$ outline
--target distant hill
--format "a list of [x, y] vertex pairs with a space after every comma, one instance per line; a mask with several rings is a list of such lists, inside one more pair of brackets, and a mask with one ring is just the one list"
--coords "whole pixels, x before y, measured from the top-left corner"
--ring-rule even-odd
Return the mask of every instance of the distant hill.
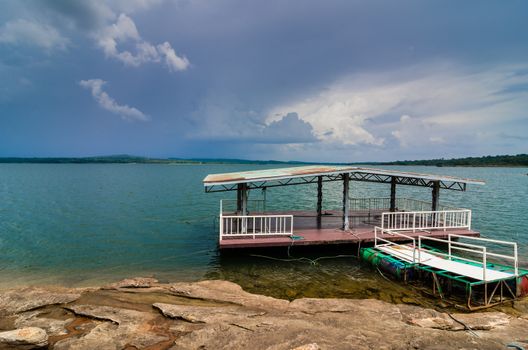
[[508, 167], [517, 166], [524, 166], [528, 167], [528, 154], [519, 154], [517, 155], [504, 155], [477, 157], [456, 158], [450, 159], [410, 160], [387, 162], [365, 162], [343, 163], [329, 163], [294, 161], [256, 160], [213, 158], [193, 158], [189, 159], [175, 158], [152, 158], [129, 155], [119, 155], [84, 157], [57, 157], [35, 158], [8, 157], [0, 158], [0, 163], [32, 163], [65, 164], [69, 163], [80, 164], [96, 163], [105, 164], [111, 164], [120, 163], [127, 164], [132, 163], [155, 164], [227, 164], [296, 165], [328, 164], [337, 165], [404, 165], [447, 166], [483, 167], [504, 166]]
[[76, 164], [91, 163], [159, 163], [163, 164], [168, 163], [198, 163], [190, 160], [175, 160], [151, 158], [145, 157], [126, 155], [111, 155], [109, 156], [79, 157], [38, 157], [32, 158], [10, 157], [0, 158], [0, 163], [40, 163], [61, 164], [72, 163]]
[[[204, 163], [227, 164], [289, 164], [293, 165], [297, 164], [301, 165], [318, 164], [322, 164], [319, 162], [289, 161], [265, 160], [254, 160], [240, 159], [218, 158], [192, 158], [188, 159], [174, 158], [169, 158], [169, 160], [182, 161], [189, 161], [199, 163]], [[330, 164], [335, 164], [334, 162]]]
[[128, 164], [132, 163], [155, 164], [242, 164], [316, 164], [312, 163], [293, 161], [258, 160], [228, 159], [205, 159], [159, 158], [154, 158], [126, 155], [111, 155], [109, 156], [79, 157], [6, 157], [0, 158], [0, 163], [31, 163], [54, 164], [87, 164], [91, 163], [108, 164]]
[[445, 158], [426, 160], [411, 160], [388, 162], [374, 163], [378, 165], [414, 165], [437, 166], [453, 166], [476, 167], [494, 167], [505, 166], [509, 167], [514, 166], [528, 166], [528, 154], [519, 154], [515, 155], [500, 155], [494, 156], [472, 157], [461, 158], [443, 159]]

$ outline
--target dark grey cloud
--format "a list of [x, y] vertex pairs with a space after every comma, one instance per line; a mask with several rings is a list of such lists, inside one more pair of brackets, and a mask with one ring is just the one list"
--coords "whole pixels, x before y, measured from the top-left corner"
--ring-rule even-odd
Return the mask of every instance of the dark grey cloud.
[[48, 11], [66, 21], [81, 30], [86, 31], [91, 31], [99, 29], [115, 16], [111, 8], [105, 2], [101, 1], [64, 0], [48, 0], [36, 1], [28, 1], [28, 3], [44, 11]]
[[281, 144], [304, 143], [318, 142], [318, 140], [313, 133], [313, 127], [308, 123], [300, 119], [297, 113], [291, 112], [284, 116], [279, 121], [273, 121], [262, 129], [260, 135], [256, 135], [255, 143], [274, 143]]
[[[23, 49], [13, 44], [14, 34], [0, 43], [0, 75], [5, 83], [0, 89], [10, 96], [0, 98], [0, 151], [10, 155], [23, 145], [28, 152], [67, 149], [90, 153], [126, 153], [144, 149], [144, 154], [176, 156], [206, 156], [214, 149], [214, 156], [256, 158], [300, 158], [333, 156], [333, 160], [355, 160], [349, 157], [377, 160], [415, 157], [419, 148], [421, 157], [465, 154], [518, 152], [527, 147], [526, 140], [512, 137], [507, 149], [498, 133], [517, 135], [519, 129], [528, 126], [522, 110], [526, 110], [528, 40], [527, 2], [518, 1], [397, 1], [281, 1], [233, 0], [211, 1], [117, 0], [102, 1], [61, 0], [4, 1], [0, 5], [0, 28], [20, 20], [30, 21], [59, 34], [65, 48], [43, 53], [42, 45]], [[76, 83], [88, 77], [97, 77], [112, 82], [111, 96], [117, 101], [138, 107], [152, 116], [152, 122], [124, 126], [120, 118], [105, 118], [101, 110]], [[120, 55], [129, 51], [136, 58], [138, 43], [153, 43], [141, 46], [145, 54], [169, 42], [177, 57], [187, 57], [191, 65], [170, 74], [164, 55], [147, 54], [149, 64], [126, 65]], [[135, 24], [140, 40], [116, 41], [117, 51], [113, 52], [113, 41], [103, 50], [97, 34], [115, 23], [123, 12]], [[404, 137], [402, 115], [409, 115], [415, 123], [412, 131], [420, 135], [405, 148], [397, 136]], [[50, 137], [55, 130], [64, 130], [71, 138]], [[429, 128], [427, 118], [435, 118], [438, 128]], [[19, 85], [22, 80], [31, 81], [31, 88]], [[144, 140], [142, 149], [130, 140]], [[462, 126], [454, 126], [456, 121], [465, 121]], [[89, 151], [98, 144], [97, 152]]]

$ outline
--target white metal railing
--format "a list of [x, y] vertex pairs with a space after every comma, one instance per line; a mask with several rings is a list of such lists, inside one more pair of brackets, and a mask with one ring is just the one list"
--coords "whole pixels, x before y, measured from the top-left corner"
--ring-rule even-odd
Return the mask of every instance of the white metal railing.
[[[390, 198], [384, 197], [374, 198], [350, 198], [350, 206], [351, 210], [377, 210], [390, 209]], [[431, 202], [409, 198], [401, 197], [397, 197], [395, 200], [395, 206], [400, 211], [419, 211], [430, 210], [432, 205]], [[458, 210], [463, 208], [459, 208], [447, 205], [439, 204], [438, 209], [442, 211], [447, 210]]]
[[[483, 258], [481, 260], [477, 260], [466, 257], [458, 256], [458, 255], [454, 257], [458, 260], [462, 260], [477, 264], [482, 266], [482, 280], [486, 281], [488, 267], [489, 257], [495, 258], [499, 258], [513, 261], [512, 269], [514, 270], [514, 275], [518, 277], [518, 259], [517, 244], [513, 242], [474, 237], [470, 237], [452, 234], [449, 234], [447, 240], [428, 236], [418, 236], [418, 263], [422, 263], [421, 255], [423, 239], [447, 244], [448, 248], [448, 252], [446, 253], [437, 251], [427, 250], [428, 253], [444, 257], [449, 260], [453, 260], [453, 250], [479, 255]], [[454, 241], [451, 237], [461, 238], [503, 245], [511, 245], [513, 248], [513, 253], [511, 256], [503, 254], [493, 253], [485, 246], [456, 241]]]
[[[376, 226], [374, 229], [374, 247], [389, 246], [397, 246], [402, 245], [379, 236], [379, 232], [382, 234], [388, 234], [401, 237], [409, 241], [412, 241], [413, 255], [413, 263], [417, 262], [416, 261], [416, 242], [415, 238], [404, 234], [403, 233], [386, 229]], [[384, 243], [381, 244], [377, 243], [380, 241]], [[406, 242], [405, 245], [409, 245]]]
[[[474, 241], [479, 242], [483, 242], [512, 247], [512, 256], [508, 255], [489, 252], [489, 248], [484, 250], [487, 256], [504, 259], [508, 260], [513, 261], [513, 267], [515, 276], [518, 276], [518, 247], [516, 242], [499, 240], [479, 237], [470, 237], [454, 234], [448, 234], [448, 241], [451, 246], [452, 241], [453, 243], [452, 237], [456, 238], [460, 238]], [[451, 250], [449, 250], [449, 254], [451, 254]], [[461, 242], [457, 242], [458, 244], [463, 243]]]
[[220, 235], [220, 239], [238, 237], [254, 237], [252, 238], [267, 236], [284, 235], [293, 236], [293, 215], [220, 215], [220, 222], [219, 227]]
[[390, 198], [350, 198], [350, 210], [373, 210], [390, 209]]
[[[248, 212], [255, 212], [262, 213], [266, 211], [266, 199], [248, 199], [246, 203]], [[233, 213], [237, 212], [237, 200], [227, 199], [220, 200], [220, 214], [225, 212], [229, 213]]]
[[459, 210], [425, 211], [403, 212], [386, 212], [382, 213], [381, 226], [384, 229], [395, 230], [411, 230], [416, 233], [416, 230], [449, 229], [459, 228], [471, 230], [471, 210], [467, 209], [461, 209]]

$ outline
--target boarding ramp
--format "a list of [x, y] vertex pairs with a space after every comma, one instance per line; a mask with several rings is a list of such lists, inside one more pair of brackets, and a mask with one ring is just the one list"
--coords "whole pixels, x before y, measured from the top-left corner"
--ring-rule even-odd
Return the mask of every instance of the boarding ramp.
[[[471, 237], [455, 234], [447, 234], [445, 238], [431, 237], [425, 233], [416, 237], [408, 235], [402, 230], [392, 230], [376, 226], [375, 231], [374, 243], [373, 252], [364, 254], [367, 260], [374, 261], [378, 259], [388, 262], [394, 260], [399, 261], [404, 271], [398, 274], [405, 276], [406, 280], [411, 276], [412, 280], [423, 282], [432, 281], [433, 295], [438, 295], [443, 299], [447, 293], [456, 298], [457, 293], [465, 294], [468, 309], [473, 310], [490, 307], [528, 294], [528, 270], [519, 268], [517, 243], [507, 241], [476, 237]], [[436, 243], [435, 247], [426, 243]], [[441, 245], [444, 249], [437, 248]]]
[[[489, 282], [507, 279], [518, 276], [518, 258], [517, 243], [513, 242], [477, 237], [471, 237], [452, 234], [448, 234], [448, 239], [442, 239], [420, 235], [417, 239], [406, 235], [402, 231], [389, 230], [376, 227], [375, 232], [375, 248], [385, 253], [412, 264], [423, 265], [451, 273], [455, 275], [468, 277], [475, 280]], [[457, 241], [460, 237], [478, 243], [489, 243], [511, 247], [511, 255], [502, 254], [490, 251], [484, 244], [475, 244]], [[428, 248], [424, 243], [429, 241], [445, 244], [447, 248], [447, 252]], [[490, 260], [496, 258], [510, 262], [509, 268], [505, 270], [503, 264], [498, 270]], [[406, 238], [410, 243], [400, 244], [393, 241], [392, 237]], [[453, 254], [457, 251], [467, 253], [467, 255], [480, 256], [478, 260], [474, 258]]]

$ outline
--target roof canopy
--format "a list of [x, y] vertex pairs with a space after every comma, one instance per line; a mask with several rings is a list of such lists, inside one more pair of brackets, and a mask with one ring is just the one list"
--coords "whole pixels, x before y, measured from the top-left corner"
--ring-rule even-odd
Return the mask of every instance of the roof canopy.
[[324, 182], [342, 180], [344, 174], [349, 174], [351, 181], [359, 181], [383, 183], [390, 183], [394, 180], [397, 184], [427, 187], [433, 187], [435, 182], [439, 182], [440, 188], [454, 190], [465, 191], [467, 184], [484, 184], [482, 180], [467, 179], [444, 175], [425, 174], [375, 168], [369, 168], [346, 166], [313, 165], [294, 167], [270, 169], [209, 175], [203, 180], [206, 192], [216, 192], [236, 190], [238, 184], [247, 184], [248, 189], [315, 183], [320, 176]]

